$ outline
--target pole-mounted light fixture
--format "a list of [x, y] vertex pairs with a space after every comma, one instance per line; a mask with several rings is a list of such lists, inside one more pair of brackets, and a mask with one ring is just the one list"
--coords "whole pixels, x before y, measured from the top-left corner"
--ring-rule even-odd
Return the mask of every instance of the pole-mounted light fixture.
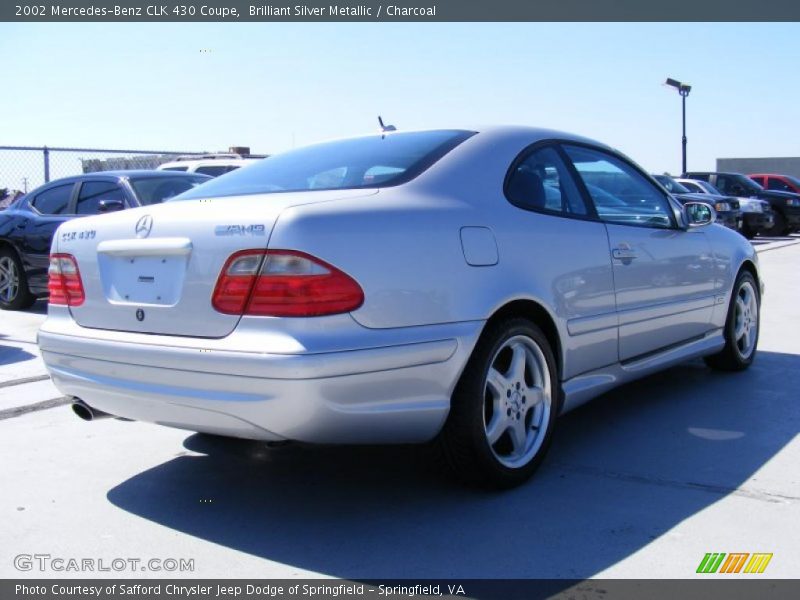
[[686, 175], [687, 169], [687, 148], [686, 125], [686, 98], [689, 94], [692, 86], [671, 78], [666, 78], [665, 85], [676, 89], [680, 94], [682, 101], [682, 174]]

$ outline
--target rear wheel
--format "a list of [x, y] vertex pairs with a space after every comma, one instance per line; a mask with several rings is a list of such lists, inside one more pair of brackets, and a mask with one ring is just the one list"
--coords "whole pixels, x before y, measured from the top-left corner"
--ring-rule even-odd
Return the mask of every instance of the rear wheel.
[[29, 290], [26, 276], [18, 257], [12, 249], [2, 248], [0, 252], [0, 309], [7, 310], [19, 310], [28, 308], [35, 302], [36, 298]]
[[760, 321], [760, 299], [757, 282], [751, 273], [747, 271], [742, 271], [737, 278], [729, 308], [724, 332], [725, 346], [719, 353], [706, 357], [705, 362], [714, 369], [729, 371], [739, 371], [748, 368], [754, 359], [757, 347]]
[[483, 334], [453, 394], [449, 417], [437, 441], [443, 457], [458, 477], [466, 482], [484, 487], [507, 488], [521, 484], [530, 477], [542, 461], [549, 446], [558, 409], [558, 380], [554, 357], [548, 340], [537, 326], [525, 319], [513, 318], [492, 324]]

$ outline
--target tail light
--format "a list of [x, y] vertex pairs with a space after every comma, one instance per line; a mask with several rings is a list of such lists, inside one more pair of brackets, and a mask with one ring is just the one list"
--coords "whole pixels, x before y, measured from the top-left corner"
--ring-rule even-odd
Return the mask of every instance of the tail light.
[[77, 263], [73, 256], [69, 254], [51, 254], [48, 276], [49, 303], [56, 305], [79, 306], [85, 301], [85, 295]]
[[233, 254], [227, 261], [218, 279], [212, 299], [212, 305], [217, 311], [227, 314], [290, 317], [310, 317], [349, 312], [360, 307], [364, 299], [363, 291], [355, 280], [335, 267], [304, 252], [284, 250], [245, 250]]

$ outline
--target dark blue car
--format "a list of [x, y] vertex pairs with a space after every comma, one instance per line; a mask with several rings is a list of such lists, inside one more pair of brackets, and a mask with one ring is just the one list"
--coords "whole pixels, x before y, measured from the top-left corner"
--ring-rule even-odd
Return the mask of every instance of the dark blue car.
[[53, 235], [60, 224], [70, 219], [159, 203], [169, 198], [212, 179], [205, 175], [153, 170], [135, 171], [109, 171], [85, 174], [52, 181], [17, 199], [7, 209], [0, 211], [0, 309], [17, 310], [28, 308], [40, 297], [46, 296], [50, 249]]

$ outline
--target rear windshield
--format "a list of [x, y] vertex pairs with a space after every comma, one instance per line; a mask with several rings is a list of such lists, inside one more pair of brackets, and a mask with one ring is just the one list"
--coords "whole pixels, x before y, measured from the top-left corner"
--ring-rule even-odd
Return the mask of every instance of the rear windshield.
[[173, 176], [149, 177], [131, 179], [130, 183], [139, 201], [143, 206], [161, 203], [177, 195], [192, 189], [208, 181], [213, 181], [210, 177], [203, 175], [177, 175]]
[[225, 196], [318, 190], [371, 188], [394, 186], [409, 181], [424, 171], [453, 148], [474, 134], [474, 132], [457, 130], [437, 130], [433, 131], [393, 133], [322, 143], [275, 155], [255, 164], [221, 176], [198, 190], [190, 190], [175, 200]]
[[677, 194], [681, 194], [690, 193], [690, 190], [680, 183], [668, 176], [662, 175], [655, 175], [654, 178], [666, 189], [671, 193]]

